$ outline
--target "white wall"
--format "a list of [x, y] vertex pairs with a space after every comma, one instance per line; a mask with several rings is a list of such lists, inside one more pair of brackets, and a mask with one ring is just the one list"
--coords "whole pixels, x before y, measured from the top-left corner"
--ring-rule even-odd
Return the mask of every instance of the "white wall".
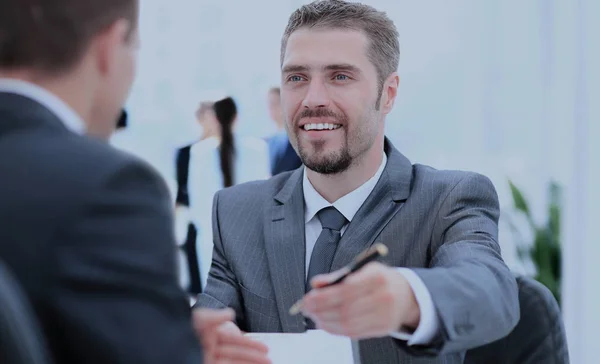
[[600, 32], [600, 26], [597, 21], [600, 10], [600, 3], [594, 0], [578, 0], [572, 5], [573, 9], [569, 13], [572, 17], [572, 26], [565, 43], [573, 52], [572, 73], [571, 116], [573, 131], [573, 139], [571, 158], [571, 180], [565, 234], [565, 254], [564, 301], [565, 321], [573, 363], [598, 363], [597, 340], [600, 322], [600, 266], [597, 261], [600, 256], [600, 240], [597, 227], [600, 220], [600, 149], [600, 85], [600, 43], [595, 39]]

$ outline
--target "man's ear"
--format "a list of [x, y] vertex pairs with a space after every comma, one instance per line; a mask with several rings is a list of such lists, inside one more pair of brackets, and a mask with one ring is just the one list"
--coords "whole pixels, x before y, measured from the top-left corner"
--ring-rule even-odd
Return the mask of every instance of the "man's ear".
[[125, 19], [119, 19], [96, 36], [92, 43], [92, 47], [96, 60], [99, 72], [104, 75], [110, 73], [114, 64], [116, 64], [117, 59], [121, 50], [126, 42], [130, 41], [129, 36], [131, 25], [129, 21]]
[[393, 108], [397, 94], [399, 85], [399, 76], [397, 72], [393, 72], [384, 82], [381, 100], [381, 109], [384, 114], [388, 114]]

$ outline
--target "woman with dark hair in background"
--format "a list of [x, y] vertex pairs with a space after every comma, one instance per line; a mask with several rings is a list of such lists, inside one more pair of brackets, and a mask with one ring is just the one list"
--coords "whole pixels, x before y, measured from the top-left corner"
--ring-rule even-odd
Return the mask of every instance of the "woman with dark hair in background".
[[237, 117], [237, 108], [235, 102], [231, 97], [228, 97], [215, 103], [214, 108], [215, 115], [220, 127], [221, 137], [221, 141], [218, 148], [219, 150], [220, 165], [223, 178], [223, 187], [229, 187], [233, 185], [233, 166], [235, 150], [233, 132], [232, 130], [233, 124]]
[[255, 180], [270, 178], [270, 162], [267, 144], [259, 138], [241, 137], [233, 133], [238, 119], [238, 113], [237, 106], [233, 98], [227, 97], [214, 103], [212, 109], [214, 118], [211, 136], [193, 145], [190, 150], [188, 191], [191, 219], [198, 229], [197, 250], [199, 255], [200, 277], [204, 288], [212, 259], [213, 244], [212, 239], [212, 204], [214, 194], [220, 189], [238, 184]]

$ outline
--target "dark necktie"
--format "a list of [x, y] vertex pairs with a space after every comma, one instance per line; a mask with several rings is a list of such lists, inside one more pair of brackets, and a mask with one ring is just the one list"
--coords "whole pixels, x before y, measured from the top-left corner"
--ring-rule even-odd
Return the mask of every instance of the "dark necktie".
[[[322, 226], [322, 230], [316, 242], [313, 250], [311, 256], [305, 290], [307, 292], [311, 290], [310, 280], [316, 275], [330, 272], [333, 259], [339, 242], [341, 237], [341, 229], [347, 222], [346, 218], [334, 207], [328, 207], [319, 211], [317, 214]], [[315, 329], [314, 323], [310, 319], [306, 319], [307, 329]]]

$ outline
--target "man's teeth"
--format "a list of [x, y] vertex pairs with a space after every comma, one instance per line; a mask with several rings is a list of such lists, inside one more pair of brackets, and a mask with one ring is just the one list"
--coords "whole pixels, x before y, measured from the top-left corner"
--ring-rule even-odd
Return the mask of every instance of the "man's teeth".
[[312, 123], [310, 124], [306, 124], [303, 126], [304, 130], [308, 131], [313, 130], [333, 130], [337, 129], [341, 127], [342, 126], [337, 124], [323, 123]]

